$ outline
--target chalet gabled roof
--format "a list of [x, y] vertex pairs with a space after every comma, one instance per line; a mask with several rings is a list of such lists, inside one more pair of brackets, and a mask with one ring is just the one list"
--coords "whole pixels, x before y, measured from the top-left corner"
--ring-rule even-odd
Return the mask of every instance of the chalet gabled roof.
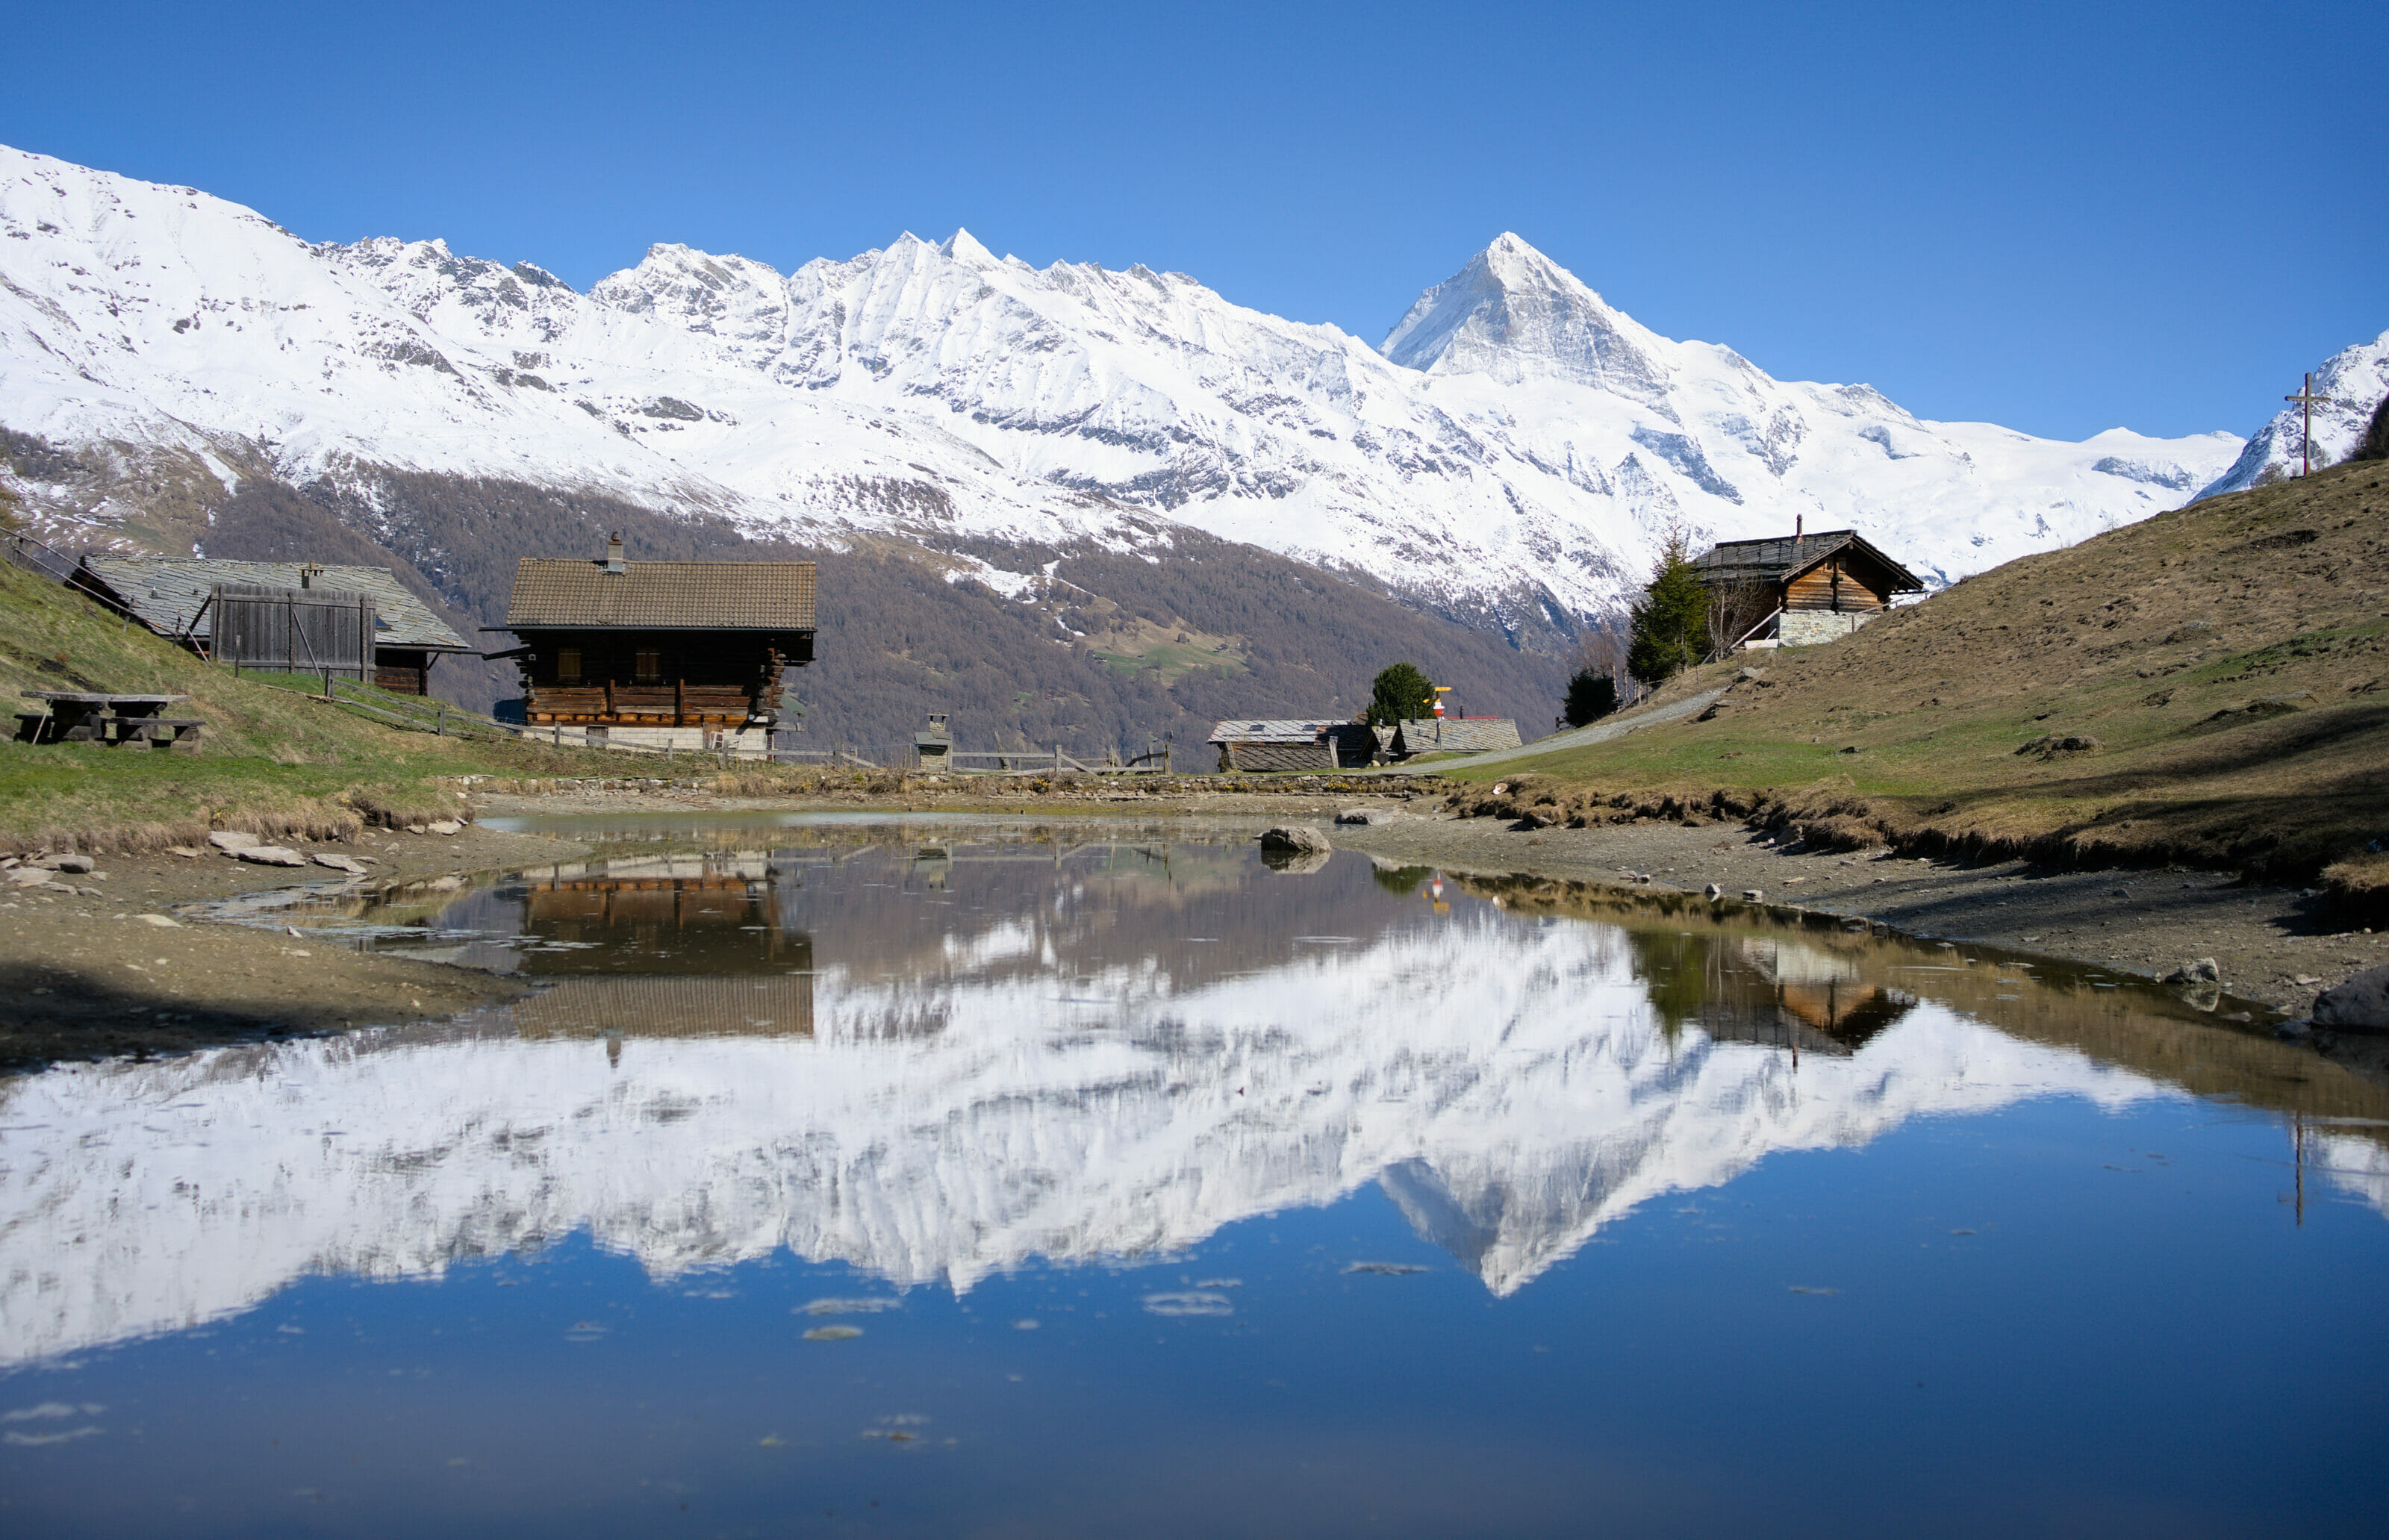
[[1452, 718], [1407, 719], [1392, 727], [1379, 727], [1374, 730], [1379, 744], [1386, 752], [1417, 755], [1437, 752], [1477, 753], [1522, 746], [1522, 739], [1514, 719], [1488, 718]]
[[[313, 564], [215, 559], [86, 555], [81, 568], [150, 630], [170, 638], [187, 634], [203, 643], [211, 639], [212, 613], [201, 613], [214, 585], [223, 584], [296, 589], [301, 586], [300, 571]], [[477, 653], [387, 568], [357, 566], [316, 566], [316, 587], [367, 594], [374, 600], [377, 620], [377, 646]]]
[[1809, 533], [1798, 539], [1784, 536], [1721, 542], [1693, 560], [1704, 579], [1720, 579], [1777, 583], [1788, 581], [1839, 552], [1851, 551], [1876, 564], [1891, 580], [1887, 592], [1922, 592], [1924, 585], [1912, 573], [1851, 529]]
[[1218, 722], [1207, 743], [1314, 743], [1326, 730], [1349, 725], [1346, 719], [1235, 719]]
[[621, 572], [609, 572], [602, 561], [525, 557], [519, 561], [505, 621], [507, 630], [563, 628], [582, 629], [814, 630], [815, 564], [806, 562], [626, 562]]

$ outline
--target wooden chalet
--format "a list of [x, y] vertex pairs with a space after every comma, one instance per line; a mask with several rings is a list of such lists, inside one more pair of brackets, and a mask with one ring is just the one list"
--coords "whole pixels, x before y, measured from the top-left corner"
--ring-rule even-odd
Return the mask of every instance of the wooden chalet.
[[1923, 592], [1924, 584], [1912, 573], [1852, 530], [1826, 531], [1808, 537], [1796, 526], [1793, 536], [1722, 542], [1694, 560], [1704, 584], [1728, 600], [1731, 635], [1716, 638], [1721, 651], [1740, 646], [1797, 645], [1837, 639], [1889, 607], [1895, 595]]
[[519, 563], [504, 628], [523, 644], [510, 653], [522, 671], [525, 720], [533, 725], [565, 725], [634, 742], [701, 744], [706, 746], [759, 746], [782, 715], [786, 671], [814, 660], [815, 566], [808, 562], [630, 562], [617, 534], [599, 561], [524, 557]]
[[479, 653], [386, 568], [291, 562], [85, 555], [70, 584], [150, 629], [214, 660], [268, 671], [323, 672], [362, 680], [400, 694], [427, 694], [430, 668], [441, 655]]

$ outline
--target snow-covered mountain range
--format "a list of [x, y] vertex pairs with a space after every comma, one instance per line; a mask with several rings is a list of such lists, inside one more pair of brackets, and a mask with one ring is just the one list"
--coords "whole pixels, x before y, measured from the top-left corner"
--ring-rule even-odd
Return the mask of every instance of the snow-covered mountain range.
[[1184, 274], [999, 259], [965, 232], [780, 273], [759, 261], [667, 245], [580, 294], [540, 268], [457, 256], [438, 241], [312, 245], [254, 212], [192, 189], [146, 184], [15, 150], [0, 150], [0, 426], [123, 468], [105, 503], [76, 503], [34, 472], [18, 481], [46, 516], [138, 533], [141, 487], [169, 462], [216, 489], [264, 475], [374, 506], [377, 474], [391, 470], [513, 479], [829, 542], [874, 530], [927, 546], [1089, 542], [1149, 551], [1180, 526], [1376, 579], [1456, 616], [1587, 615], [1614, 607], [1672, 525], [1701, 540], [1854, 525], [1937, 582], [2175, 506], [2225, 471], [2242, 447], [2230, 433], [2160, 440], [2116, 428], [2077, 444], [1913, 417], [1869, 388], [1778, 381], [1726, 347], [1659, 337], [1516, 236], [1504, 235], [1419, 299], [1378, 350], [1342, 331], [1239, 308]]
[[[2313, 463], [2317, 467], [2339, 462], [2357, 445], [2383, 398], [2389, 398], [2389, 330], [2377, 338], [2344, 349], [2328, 359], [2313, 375], [2314, 394], [2330, 399], [2312, 409]], [[2248, 443], [2225, 474], [2200, 490], [2200, 499], [2244, 490], [2267, 475], [2296, 475], [2302, 468], [2306, 419], [2301, 407], [2293, 403], [2274, 415]]]

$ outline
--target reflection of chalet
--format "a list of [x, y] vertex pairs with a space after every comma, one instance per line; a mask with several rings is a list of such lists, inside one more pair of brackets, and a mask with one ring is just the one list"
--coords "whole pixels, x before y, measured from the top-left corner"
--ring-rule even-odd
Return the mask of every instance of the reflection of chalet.
[[1830, 641], [1848, 633], [1888, 607], [1896, 594], [1922, 592], [1923, 584], [1905, 567], [1850, 529], [1718, 543], [1693, 562], [1727, 622], [1718, 647], [1796, 645]]
[[564, 948], [541, 959], [542, 973], [618, 972], [633, 957], [640, 970], [704, 973], [811, 968], [811, 938], [803, 932], [785, 932], [776, 921], [769, 882], [734, 872], [559, 875], [531, 880], [523, 888], [524, 931]]
[[[1736, 948], [1743, 967], [1727, 974], [1738, 986], [1718, 989], [1718, 1010], [1704, 1013], [1704, 1025], [1716, 1036], [1727, 1036], [1830, 1053], [1849, 1053], [1906, 1014], [1912, 1002], [1865, 979], [1858, 959], [1781, 939], [1743, 940]], [[1744, 1030], [1716, 1030], [1730, 1024]]]
[[525, 558], [519, 563], [505, 628], [519, 638], [526, 720], [534, 725], [568, 724], [634, 742], [760, 749], [782, 711], [786, 671], [813, 661], [815, 566], [804, 562], [629, 562], [617, 535], [600, 561]]
[[[236, 659], [252, 668], [306, 672], [319, 671], [324, 633], [313, 614], [335, 599], [351, 613], [339, 673], [356, 678], [369, 666], [373, 683], [392, 692], [426, 695], [430, 667], [443, 655], [476, 652], [387, 568], [287, 562], [93, 555], [84, 557], [72, 584], [152, 630], [212, 658]], [[241, 638], [242, 646], [219, 645], [219, 613], [227, 592], [242, 598], [244, 614], [262, 609], [286, 617], [281, 634]], [[357, 645], [360, 626], [371, 641], [366, 646]]]
[[630, 976], [570, 979], [517, 1001], [512, 1012], [517, 1033], [526, 1037], [811, 1037], [813, 1029], [813, 978], [809, 973], [791, 976]]

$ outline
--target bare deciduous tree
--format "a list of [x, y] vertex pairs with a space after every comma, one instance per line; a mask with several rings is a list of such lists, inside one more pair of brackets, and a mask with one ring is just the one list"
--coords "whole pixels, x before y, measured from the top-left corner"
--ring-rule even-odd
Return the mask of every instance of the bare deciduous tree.
[[1707, 594], [1708, 630], [1715, 658], [1726, 656], [1744, 636], [1767, 619], [1775, 606], [1772, 586], [1756, 577], [1718, 570], [1703, 576]]
[[1597, 622], [1583, 632], [1570, 659], [1570, 676], [1586, 672], [1616, 681], [1619, 706], [1630, 704], [1642, 692], [1628, 668], [1631, 636], [1621, 624], [1612, 621]]

